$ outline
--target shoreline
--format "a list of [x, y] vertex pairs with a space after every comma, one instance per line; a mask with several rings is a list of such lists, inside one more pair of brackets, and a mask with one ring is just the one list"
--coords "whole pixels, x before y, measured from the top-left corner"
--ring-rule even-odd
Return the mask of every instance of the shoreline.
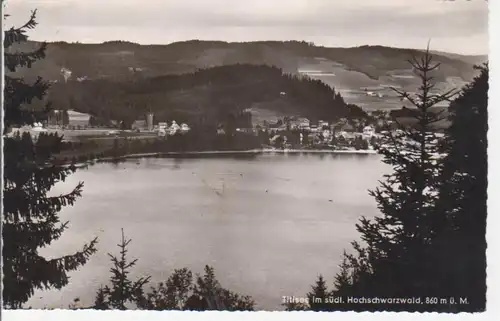
[[374, 150], [309, 150], [293, 149], [285, 150], [263, 149], [253, 149], [249, 150], [239, 150], [217, 151], [197, 151], [175, 152], [165, 152], [143, 153], [130, 154], [114, 157], [108, 157], [98, 158], [75, 164], [76, 167], [83, 167], [90, 164], [110, 162], [130, 159], [147, 158], [168, 158], [172, 156], [207, 155], [228, 155], [249, 154], [253, 155], [264, 154], [346, 154], [369, 155], [377, 155], [378, 153]]

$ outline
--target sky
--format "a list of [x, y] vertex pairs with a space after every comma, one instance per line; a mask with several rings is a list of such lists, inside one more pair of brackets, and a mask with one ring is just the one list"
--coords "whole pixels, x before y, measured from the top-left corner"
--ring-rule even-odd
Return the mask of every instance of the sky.
[[34, 8], [38, 10], [38, 26], [28, 34], [32, 40], [96, 43], [113, 40], [122, 40], [145, 44], [163, 44], [194, 39], [232, 41], [282, 40], [302, 40], [329, 47], [349, 47], [363, 45], [380, 45], [407, 48], [425, 48], [430, 39], [431, 49], [463, 54], [488, 54], [488, 3], [484, 0], [286, 0], [6, 0], [4, 12], [11, 15], [4, 23], [6, 27], [22, 24]]

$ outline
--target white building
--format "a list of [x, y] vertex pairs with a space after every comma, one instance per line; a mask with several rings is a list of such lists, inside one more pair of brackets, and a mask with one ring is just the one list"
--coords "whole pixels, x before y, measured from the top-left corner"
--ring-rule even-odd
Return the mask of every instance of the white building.
[[158, 131], [158, 136], [160, 137], [164, 137], [166, 136], [166, 132], [165, 128], [159, 128]]
[[318, 126], [319, 128], [323, 128], [324, 126], [328, 127], [329, 126], [329, 122], [321, 120], [318, 121]]
[[168, 123], [166, 122], [159, 122], [158, 124], [158, 128], [159, 130], [163, 129], [164, 130], [168, 127]]
[[184, 133], [188, 132], [190, 129], [190, 128], [186, 123], [182, 123], [180, 127], [180, 131]]
[[299, 128], [302, 129], [309, 130], [310, 128], [310, 120], [306, 118], [301, 118], [297, 119], [299, 120]]
[[173, 119], [172, 124], [169, 129], [169, 133], [170, 135], [174, 135], [179, 131], [181, 127], [177, 124], [175, 120], [174, 121]]

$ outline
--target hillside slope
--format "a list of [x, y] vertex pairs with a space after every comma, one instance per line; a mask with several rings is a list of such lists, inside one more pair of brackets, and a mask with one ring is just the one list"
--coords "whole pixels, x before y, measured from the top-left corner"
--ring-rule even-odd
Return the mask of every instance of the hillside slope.
[[[134, 80], [171, 74], [191, 73], [201, 68], [237, 64], [250, 64], [275, 66], [290, 74], [304, 74], [314, 79], [318, 79], [335, 88], [347, 101], [367, 109], [388, 109], [401, 108], [401, 103], [389, 86], [401, 87], [414, 92], [419, 84], [407, 61], [412, 55], [421, 56], [423, 51], [418, 50], [393, 48], [378, 46], [365, 46], [350, 48], [328, 48], [297, 41], [283, 42], [272, 41], [239, 43], [230, 43], [219, 41], [187, 41], [163, 45], [142, 45], [126, 42], [109, 42], [101, 44], [49, 43], [46, 59], [36, 63], [32, 69], [19, 70], [18, 74], [32, 79], [37, 76], [54, 81], [63, 81], [62, 67], [71, 72], [70, 79], [76, 80], [93, 79]], [[483, 58], [472, 57], [436, 52], [433, 60], [441, 64], [435, 75], [439, 90], [460, 87], [471, 80], [475, 74], [472, 65]], [[27, 51], [37, 47], [39, 43], [29, 42], [13, 50]]]
[[315, 119], [325, 119], [332, 120], [352, 115], [360, 112], [359, 107], [348, 105], [335, 90], [318, 80], [313, 80], [307, 77], [284, 74], [279, 68], [261, 65], [237, 64], [210, 68], [180, 75], [168, 75], [139, 79], [100, 79], [80, 81], [70, 80], [53, 84], [47, 98], [55, 109], [73, 109], [91, 114], [107, 120], [122, 120], [129, 122], [142, 117], [149, 111], [154, 112], [157, 121], [177, 120], [191, 122], [206, 121], [212, 125], [231, 115], [238, 115], [249, 108], [258, 113], [268, 113], [272, 115], [288, 116], [299, 115]]

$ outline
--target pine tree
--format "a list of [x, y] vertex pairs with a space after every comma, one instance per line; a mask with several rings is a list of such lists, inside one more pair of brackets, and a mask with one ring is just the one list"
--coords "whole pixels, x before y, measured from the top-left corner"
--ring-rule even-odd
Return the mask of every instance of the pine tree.
[[486, 294], [486, 223], [487, 209], [486, 205], [487, 195], [487, 144], [488, 114], [487, 110], [489, 69], [487, 65], [475, 67], [481, 72], [472, 82], [465, 87], [459, 97], [451, 103], [449, 109], [451, 125], [446, 131], [446, 139], [443, 145], [443, 151], [447, 156], [443, 159], [440, 180], [440, 196], [435, 210], [446, 214], [446, 219], [442, 225], [442, 233], [435, 245], [432, 258], [436, 263], [440, 289], [443, 296], [454, 296], [467, 297], [469, 301], [468, 305], [462, 308], [468, 311], [481, 311], [485, 310]]
[[36, 11], [33, 11], [31, 16], [28, 22], [19, 28], [12, 27], [8, 30], [4, 31], [4, 66], [6, 74], [5, 76], [4, 99], [4, 133], [8, 132], [14, 125], [32, 124], [33, 122], [43, 120], [46, 116], [49, 109], [41, 110], [36, 110], [28, 106], [35, 99], [42, 99], [45, 95], [49, 85], [39, 77], [33, 84], [26, 83], [23, 78], [16, 78], [7, 73], [13, 73], [20, 68], [31, 68], [32, 64], [38, 60], [44, 58], [47, 45], [44, 43], [35, 51], [27, 53], [14, 51], [13, 46], [27, 41], [26, 31], [36, 28]]
[[106, 295], [104, 291], [104, 287], [101, 286], [97, 292], [94, 304], [93, 309], [100, 310], [105, 310], [109, 309], [109, 306], [107, 302], [106, 301]]
[[[86, 263], [89, 258], [96, 250], [96, 239], [85, 245], [81, 251], [58, 258], [45, 258], [38, 253], [39, 249], [49, 245], [60, 237], [68, 225], [68, 222], [61, 224], [57, 213], [65, 206], [72, 206], [77, 198], [81, 196], [83, 183], [79, 183], [69, 194], [50, 197], [46, 195], [56, 183], [63, 181], [77, 169], [73, 166], [64, 167], [53, 165], [53, 155], [59, 152], [61, 147], [61, 136], [40, 134], [36, 141], [28, 134], [17, 134], [12, 137], [4, 137], [4, 169], [3, 214], [2, 218], [3, 228], [3, 300], [5, 308], [20, 308], [34, 293], [35, 289], [61, 288], [68, 284], [68, 272], [73, 271]], [[4, 135], [14, 126], [21, 126], [43, 120], [46, 115], [46, 110], [36, 110], [29, 105], [34, 98], [43, 98], [49, 85], [39, 78], [34, 84], [28, 84], [23, 79], [7, 74], [5, 78], [4, 99]], [[33, 52], [29, 53], [13, 52], [11, 47], [15, 44], [27, 41], [26, 30], [35, 28], [36, 10], [24, 26], [4, 31], [5, 67], [9, 73], [21, 67], [31, 67], [32, 63], [45, 56], [46, 44]]]
[[[386, 176], [380, 187], [370, 192], [377, 202], [382, 215], [372, 220], [363, 217], [356, 226], [367, 247], [354, 243], [357, 256], [348, 257], [349, 263], [341, 273], [349, 273], [351, 277], [339, 279], [350, 280], [348, 284], [339, 284], [335, 294], [342, 295], [347, 291], [352, 295], [364, 296], [399, 297], [425, 296], [433, 293], [437, 281], [433, 273], [435, 266], [426, 260], [434, 240], [439, 236], [439, 227], [443, 220], [444, 215], [435, 211], [434, 206], [437, 200], [438, 174], [439, 170], [437, 137], [432, 131], [434, 124], [443, 119], [442, 114], [433, 112], [431, 108], [440, 102], [447, 101], [457, 92], [453, 90], [443, 93], [436, 93], [432, 72], [440, 65], [432, 63], [432, 58], [428, 50], [420, 59], [414, 58], [409, 61], [421, 80], [421, 84], [417, 93], [413, 94], [394, 89], [400, 95], [401, 99], [406, 98], [415, 107], [410, 110], [417, 123], [408, 127], [398, 123], [399, 130], [395, 133], [390, 132], [382, 139], [382, 143], [378, 150], [384, 157], [383, 161], [393, 167], [394, 172]], [[353, 309], [426, 310], [439, 309], [438, 305], [400, 304], [402, 305], [356, 305]]]
[[315, 285], [312, 286], [312, 291], [308, 293], [307, 297], [308, 297], [309, 301], [310, 309], [314, 311], [329, 311], [331, 308], [331, 304], [328, 304], [328, 298], [330, 294], [326, 285], [326, 283], [322, 275], [319, 275]]
[[120, 249], [120, 256], [118, 257], [108, 253], [113, 265], [110, 271], [112, 275], [110, 279], [111, 286], [107, 285], [99, 290], [96, 297], [95, 305], [101, 309], [105, 309], [110, 308], [123, 310], [127, 309], [126, 303], [133, 303], [138, 304], [144, 296], [143, 290], [143, 286], [149, 282], [150, 277], [142, 277], [133, 282], [129, 279], [130, 269], [135, 266], [137, 259], [130, 261], [127, 258], [127, 247], [131, 241], [129, 238], [127, 241], [122, 228], [122, 237], [121, 242], [117, 245]]

